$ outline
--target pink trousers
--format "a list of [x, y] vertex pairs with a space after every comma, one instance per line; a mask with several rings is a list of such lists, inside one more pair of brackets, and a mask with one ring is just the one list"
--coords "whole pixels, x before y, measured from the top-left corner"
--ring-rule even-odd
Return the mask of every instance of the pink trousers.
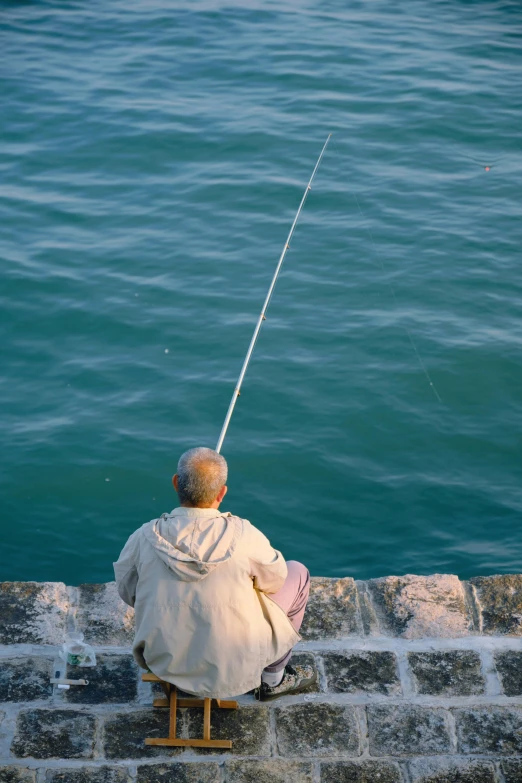
[[[310, 575], [308, 569], [298, 561], [287, 561], [288, 575], [282, 587], [275, 594], [270, 594], [270, 598], [281, 607], [288, 617], [295, 630], [299, 631], [302, 623], [308, 599], [310, 588]], [[286, 655], [266, 668], [266, 672], [277, 672], [282, 670], [291, 659], [292, 649]]]

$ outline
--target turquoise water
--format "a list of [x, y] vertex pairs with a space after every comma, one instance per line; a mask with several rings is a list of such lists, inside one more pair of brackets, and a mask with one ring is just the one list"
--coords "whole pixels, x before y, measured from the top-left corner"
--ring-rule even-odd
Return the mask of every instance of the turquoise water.
[[467, 576], [521, 570], [522, 295], [521, 232], [522, 7], [519, 3], [424, 0], [275, 3], [180, 3], [95, 0], [80, 2], [5, 2], [1, 3], [0, 254], [2, 261], [1, 312], [2, 537], [0, 579], [64, 580], [72, 584], [113, 578], [111, 563], [133, 529], [177, 504], [170, 482], [180, 452], [196, 444], [215, 446], [236, 378], [284, 240], [326, 134], [334, 133], [283, 269], [223, 450], [231, 469], [226, 509], [251, 519], [288, 557], [304, 560], [314, 574], [361, 577], [442, 571]]

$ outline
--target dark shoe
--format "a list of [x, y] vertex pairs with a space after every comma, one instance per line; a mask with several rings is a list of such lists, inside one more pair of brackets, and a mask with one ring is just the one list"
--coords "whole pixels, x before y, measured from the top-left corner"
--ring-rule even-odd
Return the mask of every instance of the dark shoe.
[[317, 673], [313, 666], [305, 665], [297, 665], [294, 667], [288, 664], [285, 668], [283, 678], [279, 685], [272, 687], [263, 682], [254, 692], [255, 700], [264, 701], [273, 700], [285, 695], [294, 695], [303, 691], [311, 685], [315, 683], [317, 679]]

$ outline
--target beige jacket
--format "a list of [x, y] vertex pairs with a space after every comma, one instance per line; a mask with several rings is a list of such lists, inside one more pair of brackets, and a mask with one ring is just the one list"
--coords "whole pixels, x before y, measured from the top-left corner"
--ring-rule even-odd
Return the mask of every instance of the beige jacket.
[[272, 548], [267, 538], [247, 520], [213, 509], [181, 508], [144, 525], [131, 535], [114, 567], [119, 594], [126, 603], [135, 608], [136, 629], [133, 651], [139, 665], [192, 694], [220, 698], [244, 693], [259, 685], [262, 669], [285, 655], [300, 638], [282, 609], [267, 595], [281, 589], [287, 574], [287, 566], [281, 553]]

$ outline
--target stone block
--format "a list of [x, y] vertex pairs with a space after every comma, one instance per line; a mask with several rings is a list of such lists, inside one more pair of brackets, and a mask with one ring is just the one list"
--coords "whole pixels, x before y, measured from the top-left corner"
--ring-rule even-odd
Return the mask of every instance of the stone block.
[[65, 698], [67, 702], [77, 704], [93, 704], [133, 702], [137, 696], [137, 681], [139, 668], [131, 655], [97, 655], [97, 667], [87, 668], [72, 666], [67, 666], [67, 677], [72, 679], [87, 678], [88, 686], [76, 687], [65, 692]]
[[[213, 708], [211, 715], [211, 739], [231, 739], [233, 743], [232, 749], [222, 751], [227, 754], [269, 756], [271, 752], [269, 720], [269, 711], [267, 706], [252, 707], [241, 706], [235, 710], [219, 709]], [[199, 708], [188, 708], [186, 712], [187, 730], [187, 737], [193, 737], [197, 738], [203, 736], [203, 710]], [[215, 755], [220, 750], [210, 749], [193, 748], [194, 753]]]
[[484, 634], [504, 634], [516, 636], [522, 636], [522, 574], [514, 574], [472, 578], [470, 582], [475, 588], [482, 617], [483, 630]]
[[221, 778], [220, 774], [219, 765], [215, 762], [170, 762], [167, 764], [162, 764], [142, 765], [137, 767], [137, 783], [220, 783]]
[[6, 766], [0, 766], [0, 783], [35, 783], [36, 777], [36, 770], [12, 765], [8, 765]]
[[355, 762], [336, 761], [321, 763], [321, 769], [320, 776], [321, 783], [402, 783], [403, 780], [399, 766], [393, 762], [375, 761]]
[[94, 716], [84, 713], [61, 709], [57, 710], [35, 709], [21, 711], [18, 716], [15, 735], [11, 749], [13, 754], [19, 758], [32, 757], [39, 759], [56, 758], [66, 759], [87, 758], [92, 757], [93, 753], [95, 733], [95, 720]]
[[451, 745], [446, 722], [446, 715], [444, 709], [407, 705], [371, 705], [367, 708], [370, 754], [375, 756], [430, 755], [449, 753]]
[[312, 766], [310, 762], [289, 761], [270, 758], [266, 760], [247, 760], [241, 759], [227, 761], [225, 765], [225, 777], [226, 783], [313, 783]]
[[130, 779], [129, 770], [123, 767], [115, 767], [105, 766], [95, 767], [83, 766], [80, 768], [63, 768], [47, 770], [45, 781], [48, 783], [127, 783]]
[[280, 707], [275, 710], [277, 741], [280, 755], [291, 757], [313, 756], [317, 757], [340, 756], [359, 756], [361, 752], [358, 722], [354, 707], [320, 703], [309, 703]]
[[360, 652], [334, 653], [326, 653], [323, 657], [328, 686], [328, 690], [335, 693], [347, 692], [352, 693], [360, 691], [368, 693], [377, 693], [385, 695], [392, 695], [400, 693], [400, 683], [397, 672], [397, 660], [394, 653], [385, 651], [364, 651]]
[[376, 612], [372, 602], [370, 591], [366, 581], [357, 580], [356, 583], [358, 595], [358, 601], [363, 631], [367, 635], [380, 635], [379, 625]]
[[357, 609], [357, 593], [354, 580], [350, 577], [340, 578], [334, 578], [312, 577], [310, 596], [300, 633], [305, 640], [329, 639], [337, 639], [358, 634]]
[[[294, 652], [290, 662], [291, 665], [311, 665], [318, 673], [318, 665], [315, 657], [313, 654], [306, 652]], [[318, 674], [318, 678], [316, 682], [305, 689], [302, 693], [317, 693], [321, 691], [320, 679]]]
[[84, 584], [79, 586], [80, 596], [77, 618], [80, 630], [84, 631], [87, 640], [91, 643], [98, 645], [130, 646], [133, 642], [134, 628], [134, 610], [122, 601], [117, 591], [115, 581], [104, 584]]
[[0, 667], [0, 701], [4, 702], [9, 701], [16, 702], [42, 700], [52, 696], [53, 688], [49, 680], [52, 675], [52, 659], [29, 657], [23, 658], [2, 659]]
[[0, 644], [58, 644], [63, 640], [66, 616], [70, 605], [66, 586], [62, 583], [48, 582], [44, 583], [30, 582], [0, 582], [0, 616], [2, 620], [0, 627]]
[[504, 783], [522, 783], [522, 759], [518, 758], [519, 759], [507, 759], [501, 762], [501, 768], [504, 779]]
[[473, 627], [471, 610], [467, 603], [463, 586], [457, 576], [436, 574], [431, 576], [406, 575], [401, 577], [394, 576], [371, 580], [366, 583], [374, 602], [382, 629], [387, 633], [409, 639], [431, 637], [454, 638], [468, 635]]
[[450, 651], [424, 652], [413, 652], [408, 654], [408, 660], [416, 681], [418, 692], [422, 694], [441, 696], [466, 696], [484, 694], [485, 684], [481, 669], [480, 655], [476, 652], [467, 650], [452, 650]]
[[[105, 759], [135, 759], [179, 755], [183, 749], [178, 747], [146, 746], [144, 740], [148, 737], [167, 737], [169, 730], [169, 711], [165, 709], [150, 708], [129, 712], [112, 713], [105, 721], [103, 733], [103, 745]], [[177, 733], [179, 738], [185, 736], [183, 732], [184, 723], [182, 713], [179, 709], [177, 715]]]
[[496, 667], [501, 679], [503, 692], [508, 696], [515, 696], [522, 695], [522, 651], [508, 650], [495, 653], [495, 661]]
[[494, 767], [492, 762], [473, 759], [431, 759], [416, 759], [409, 763], [409, 778], [412, 783], [496, 783], [496, 776]]
[[489, 754], [493, 753], [510, 755], [522, 753], [522, 709], [489, 706], [455, 710], [455, 715], [459, 752], [466, 754], [472, 753], [483, 754]]

